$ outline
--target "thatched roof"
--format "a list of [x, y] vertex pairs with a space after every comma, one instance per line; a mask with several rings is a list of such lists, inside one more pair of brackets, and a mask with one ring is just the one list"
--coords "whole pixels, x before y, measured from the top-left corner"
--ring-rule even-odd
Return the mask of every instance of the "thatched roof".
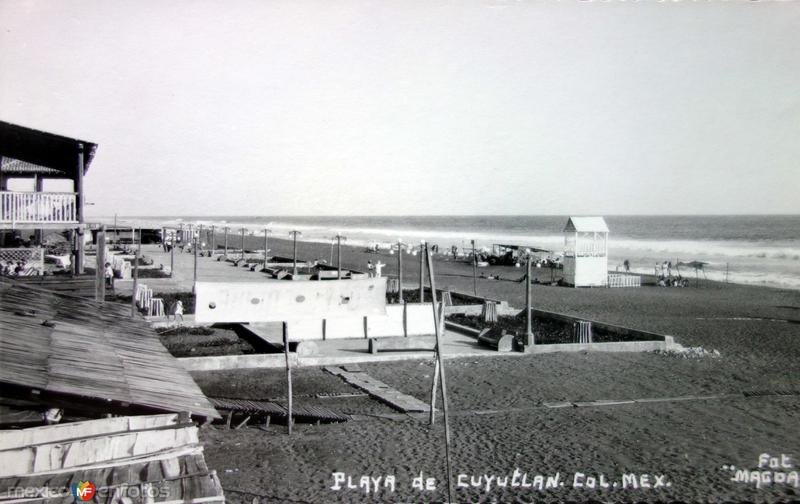
[[27, 395], [36, 390], [40, 401], [47, 404], [70, 404], [74, 407], [90, 410], [153, 412], [188, 412], [196, 416], [217, 418], [219, 415], [189, 375], [161, 344], [156, 333], [142, 319], [132, 319], [129, 306], [113, 303], [101, 303], [4, 280], [0, 284], [0, 384], [4, 395]]

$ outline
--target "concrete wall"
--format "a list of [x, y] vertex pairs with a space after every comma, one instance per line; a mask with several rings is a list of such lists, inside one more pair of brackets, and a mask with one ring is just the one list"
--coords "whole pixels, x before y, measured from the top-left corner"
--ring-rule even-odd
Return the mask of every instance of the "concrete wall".
[[[326, 319], [325, 339], [337, 339], [360, 338], [365, 338], [364, 323], [364, 317], [349, 317], [347, 318], [340, 318]], [[318, 339], [322, 339], [321, 334]]]
[[314, 320], [293, 321], [287, 322], [287, 329], [290, 341], [298, 341], [323, 340], [323, 319], [316, 319]]
[[198, 322], [236, 323], [299, 320], [318, 320], [324, 318], [353, 317], [369, 315], [384, 315], [386, 303], [386, 278], [369, 278], [358, 280], [305, 281], [287, 282], [195, 282], [196, 299], [195, 318]]
[[[261, 354], [241, 355], [219, 356], [193, 357], [179, 358], [178, 361], [186, 371], [208, 371], [232, 369], [259, 368], [280, 368], [285, 366], [285, 355], [281, 353], [279, 354]], [[291, 352], [289, 356], [292, 366], [298, 366], [297, 354]]]
[[[428, 335], [435, 334], [435, 329], [433, 312], [430, 304], [409, 304], [404, 305], [386, 305], [386, 315], [373, 315], [366, 317], [366, 334], [364, 324], [364, 317], [349, 317], [325, 319], [323, 331], [323, 319], [288, 322], [289, 341], [308, 341], [328, 339], [367, 338]], [[405, 323], [407, 331], [403, 331]]]
[[387, 305], [386, 309], [387, 313], [386, 316], [375, 316], [367, 318], [367, 331], [368, 337], [373, 338], [396, 336], [404, 336], [404, 314], [403, 305], [395, 304], [397, 305]]
[[673, 349], [668, 341], [636, 341], [630, 342], [584, 343], [534, 345], [528, 348], [528, 352], [536, 354], [542, 353], [565, 352], [582, 352], [586, 351], [593, 352], [646, 352], [659, 350], [664, 351]]

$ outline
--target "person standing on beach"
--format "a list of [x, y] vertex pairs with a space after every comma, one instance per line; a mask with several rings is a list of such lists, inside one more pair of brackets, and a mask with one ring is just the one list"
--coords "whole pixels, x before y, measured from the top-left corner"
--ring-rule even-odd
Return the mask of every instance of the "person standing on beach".
[[114, 288], [114, 273], [112, 268], [111, 263], [106, 262], [104, 268], [104, 274], [106, 285], [112, 289]]
[[177, 300], [175, 304], [174, 311], [174, 316], [176, 321], [178, 316], [180, 316], [182, 322], [184, 321], [183, 312], [184, 310], [183, 305], [181, 300]]
[[373, 277], [374, 275], [374, 268], [373, 264], [371, 260], [369, 260], [367, 264], [368, 274], [369, 277]]

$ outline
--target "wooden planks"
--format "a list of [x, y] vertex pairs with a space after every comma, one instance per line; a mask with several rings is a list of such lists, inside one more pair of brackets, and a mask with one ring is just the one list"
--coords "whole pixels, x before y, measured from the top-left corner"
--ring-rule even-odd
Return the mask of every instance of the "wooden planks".
[[371, 377], [363, 372], [354, 372], [346, 371], [340, 367], [324, 367], [325, 370], [343, 379], [351, 385], [366, 392], [371, 396], [402, 412], [430, 412], [430, 405], [425, 403], [414, 397], [403, 393], [378, 380]]
[[177, 425], [179, 421], [179, 414], [166, 414], [132, 417], [118, 417], [106, 419], [101, 423], [94, 420], [37, 427], [25, 429], [3, 431], [0, 437], [0, 451], [38, 444], [53, 443], [63, 441], [110, 434], [153, 429]]
[[127, 307], [113, 303], [101, 303], [0, 280], [0, 383], [47, 392], [49, 397], [57, 394], [63, 401], [88, 400], [119, 408], [122, 403], [148, 411], [188, 412], [196, 416], [219, 418], [216, 412], [189, 375], [165, 349], [154, 332], [144, 321], [131, 319]]
[[[6, 431], [0, 432], [0, 446], [13, 448], [0, 450], [0, 501], [4, 504], [53, 504], [76, 501], [71, 494], [71, 486], [78, 481], [90, 481], [97, 487], [93, 502], [105, 504], [207, 503], [224, 503], [223, 491], [216, 473], [208, 468], [202, 454], [202, 447], [197, 441], [197, 427], [181, 422], [180, 415], [157, 415], [155, 416], [114, 418], [27, 429], [20, 435]], [[23, 495], [16, 494], [19, 489], [26, 489]]]
[[[280, 405], [272, 402], [241, 399], [213, 398], [211, 400], [215, 407], [222, 411], [230, 411], [249, 414], [262, 417], [270, 416], [274, 416], [278, 418], [284, 418], [288, 416], [287, 409]], [[343, 422], [348, 421], [350, 417], [333, 411], [327, 408], [316, 406], [294, 405], [292, 413], [293, 421], [318, 422]]]
[[197, 428], [193, 426], [176, 429], [154, 430], [93, 437], [67, 442], [58, 442], [39, 444], [0, 451], [0, 477], [5, 477], [29, 474], [49, 473], [91, 465], [101, 464], [120, 459], [134, 459], [182, 446], [199, 444]]

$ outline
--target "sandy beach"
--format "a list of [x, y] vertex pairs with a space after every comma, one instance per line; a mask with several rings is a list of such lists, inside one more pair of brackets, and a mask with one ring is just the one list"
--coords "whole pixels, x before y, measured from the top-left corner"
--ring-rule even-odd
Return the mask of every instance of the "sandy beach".
[[0, 504], [212, 504], [643, 502], [800, 502], [800, 141], [800, 57], [800, 1], [518, 1], [436, 2], [191, 0], [137, 2], [6, 0], [0, 4], [0, 496]]
[[[587, 289], [534, 285], [534, 307], [674, 336], [677, 342], [688, 347], [703, 347], [709, 354], [701, 357], [648, 353], [586, 353], [448, 360], [446, 366], [451, 425], [454, 492], [457, 502], [531, 502], [537, 500], [748, 500], [769, 502], [796, 498], [800, 490], [793, 484], [732, 481], [737, 469], [757, 469], [760, 454], [796, 456], [800, 451], [796, 427], [800, 418], [797, 401], [800, 390], [800, 292], [702, 281], [698, 287], [681, 288]], [[435, 502], [447, 501], [442, 422], [431, 428], [425, 419], [400, 414], [369, 397], [337, 397], [335, 393], [355, 391], [342, 380], [317, 368], [302, 368], [295, 372], [294, 389], [297, 404], [318, 405], [355, 416], [352, 422], [320, 426], [298, 425], [293, 437], [286, 436], [284, 426], [230, 430], [215, 426], [202, 429], [208, 462], [218, 470], [229, 501], [250, 503], [254, 497], [271, 502]], [[197, 382], [208, 396], [283, 400], [286, 376], [280, 370], [245, 370], [192, 373]], [[430, 360], [361, 365], [365, 372], [403, 392], [423, 400], [429, 398], [433, 366]], [[478, 293], [523, 307], [524, 295], [520, 269], [495, 267], [486, 273], [500, 274], [501, 280], [478, 279]], [[439, 258], [436, 262], [437, 285], [468, 293], [472, 289], [471, 266]], [[395, 275], [396, 256], [343, 247], [343, 266], [364, 271], [367, 260], [386, 262], [385, 274]], [[305, 260], [329, 260], [330, 246], [301, 242], [298, 255]], [[395, 478], [394, 492], [383, 486], [366, 491], [358, 485], [362, 476]], [[418, 285], [418, 258], [404, 255], [404, 281], [410, 286]], [[291, 255], [291, 242], [270, 238], [271, 255]], [[436, 490], [420, 491], [412, 486], [419, 474], [436, 479]], [[554, 488], [526, 487], [538, 474], [556, 484]], [[351, 475], [356, 489], [336, 484], [334, 473]], [[610, 401], [603, 406], [574, 404], [592, 401]], [[588, 488], [585, 483], [601, 481], [609, 484]], [[248, 248], [264, 242], [250, 236]], [[508, 487], [497, 486], [508, 475]], [[497, 476], [488, 485], [484, 475]]]

